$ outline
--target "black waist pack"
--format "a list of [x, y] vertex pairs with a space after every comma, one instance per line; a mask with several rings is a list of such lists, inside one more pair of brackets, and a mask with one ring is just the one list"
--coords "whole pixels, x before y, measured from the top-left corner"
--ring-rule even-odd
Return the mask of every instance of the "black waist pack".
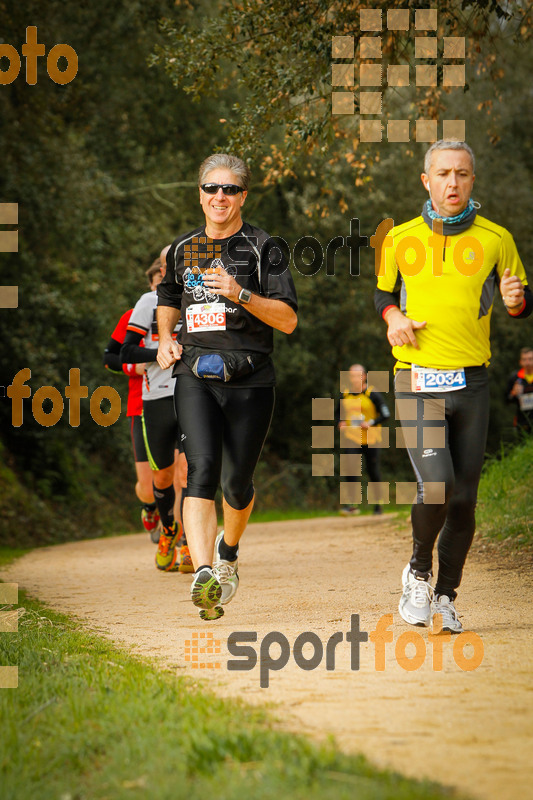
[[252, 373], [261, 365], [265, 363], [269, 357], [263, 353], [238, 351], [215, 351], [193, 346], [186, 346], [183, 350], [181, 359], [192, 371], [196, 377], [204, 379], [213, 379], [228, 382], [243, 377]]

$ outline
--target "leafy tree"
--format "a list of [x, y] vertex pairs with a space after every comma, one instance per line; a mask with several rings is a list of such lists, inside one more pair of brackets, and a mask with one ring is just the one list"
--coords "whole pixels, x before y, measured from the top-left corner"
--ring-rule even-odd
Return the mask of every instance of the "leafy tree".
[[[194, 179], [199, 162], [213, 149], [236, 150], [253, 160], [257, 179], [246, 203], [246, 219], [287, 240], [292, 252], [303, 235], [313, 236], [325, 251], [332, 238], [350, 235], [350, 218], [359, 218], [362, 235], [370, 236], [385, 216], [401, 222], [419, 212], [422, 196], [419, 180], [423, 144], [361, 145], [357, 139], [357, 117], [331, 117], [331, 37], [344, 34], [359, 38], [358, 3], [286, 1], [177, 4], [172, 0], [79, 4], [27, 2], [0, 6], [1, 37], [21, 51], [27, 24], [35, 25], [47, 51], [58, 42], [69, 43], [79, 54], [79, 73], [71, 83], [59, 87], [47, 77], [45, 59], [39, 59], [37, 84], [29, 87], [22, 72], [12, 84], [0, 87], [0, 142], [3, 156], [0, 201], [19, 203], [19, 253], [1, 255], [2, 283], [19, 285], [20, 307], [0, 313], [0, 385], [8, 386], [17, 370], [30, 366], [32, 392], [42, 385], [56, 386], [63, 395], [70, 368], [78, 367], [90, 394], [101, 384], [115, 385], [125, 399], [125, 382], [102, 370], [101, 353], [119, 316], [145, 289], [143, 270], [176, 234], [200, 223]], [[306, 269], [307, 251], [293, 269], [300, 297], [299, 327], [292, 337], [276, 336], [277, 411], [257, 483], [268, 502], [335, 503], [335, 483], [310, 478], [311, 397], [336, 396], [338, 373], [357, 359], [373, 369], [389, 369], [392, 363], [382, 324], [371, 304], [375, 282], [372, 250], [362, 247], [360, 275], [351, 273], [346, 245], [337, 252], [334, 274]], [[528, 6], [474, 1], [469, 6], [447, 0], [439, 5], [440, 35], [468, 35], [468, 91], [419, 93], [412, 88], [386, 97], [386, 113], [435, 115], [446, 102], [466, 124], [480, 167], [475, 190], [484, 212], [513, 231], [526, 266], [532, 257], [527, 210], [532, 205], [531, 105], [524, 90], [532, 67], [530, 50], [521, 45], [529, 37]], [[36, 538], [66, 538], [113, 528], [128, 516], [127, 503], [116, 498], [132, 497], [130, 444], [123, 421], [107, 429], [95, 425], [83, 400], [80, 428], [69, 427], [67, 403], [62, 420], [50, 429], [34, 423], [29, 402], [21, 429], [12, 427], [10, 401], [0, 402], [0, 537], [20, 540], [21, 530]], [[496, 309], [494, 324], [492, 447], [497, 450], [507, 412], [497, 384], [514, 365], [519, 347], [527, 342], [527, 328]], [[384, 64], [413, 59], [412, 41], [384, 35]], [[387, 455], [389, 475], [409, 468], [404, 455], [391, 448]], [[176, 92], [161, 66], [184, 89]], [[414, 8], [419, 4], [396, 1], [394, 8]], [[156, 49], [153, 70], [146, 64]]]
[[[188, 25], [179, 25], [170, 17], [163, 22], [166, 45], [157, 47], [154, 61], [164, 65], [175, 83], [195, 100], [205, 96], [216, 96], [229, 87], [240, 86], [240, 97], [227, 120], [229, 149], [260, 162], [265, 182], [275, 182], [305, 167], [307, 176], [312, 179], [319, 161], [324, 184], [335, 176], [335, 168], [339, 161], [348, 162], [352, 175], [352, 185], [362, 185], [380, 157], [380, 145], [360, 145], [358, 138], [358, 70], [355, 71], [355, 116], [331, 115], [331, 81], [332, 37], [353, 36], [356, 60], [361, 55], [359, 11], [370, 7], [367, 2], [336, 0], [314, 0], [310, 3], [287, 0], [233, 0], [221, 4], [199, 25], [195, 7], [190, 11]], [[438, 5], [438, 36], [467, 36], [466, 60], [470, 71], [485, 70], [494, 81], [503, 74], [492, 50], [495, 39], [510, 35], [517, 41], [527, 41], [532, 31], [531, 4], [524, 2], [501, 4], [495, 0], [441, 0]], [[401, 106], [405, 116], [435, 119], [444, 106], [445, 97], [452, 89], [440, 85], [434, 88], [386, 88], [384, 92], [385, 114], [391, 116]], [[414, 11], [420, 4], [403, 0], [379, 0], [370, 5], [373, 10], [382, 10], [384, 19], [393, 10], [410, 10], [411, 32], [384, 29], [382, 36], [382, 63], [384, 74], [389, 64], [413, 64], [415, 56], [413, 29]], [[319, 201], [319, 209], [324, 210], [328, 203]], [[425, 63], [443, 63], [429, 59]]]
[[[189, 199], [200, 155], [213, 150], [213, 109], [190, 106], [158, 69], [148, 69], [147, 58], [159, 38], [158, 20], [173, 8], [172, 0], [78, 4], [29, 0], [23, 4], [0, 5], [0, 27], [3, 39], [21, 52], [27, 25], [34, 25], [47, 52], [57, 43], [68, 43], [78, 53], [79, 72], [71, 82], [60, 87], [47, 76], [45, 58], [39, 57], [36, 85], [26, 83], [24, 61], [18, 79], [0, 87], [0, 145], [3, 155], [0, 202], [19, 203], [19, 252], [0, 255], [3, 284], [19, 286], [19, 308], [2, 310], [0, 317], [0, 383], [6, 387], [20, 368], [30, 367], [32, 394], [42, 385], [55, 386], [63, 395], [71, 367], [81, 369], [81, 381], [91, 392], [102, 384], [115, 384], [125, 398], [126, 382], [103, 370], [102, 352], [119, 317], [147, 288], [143, 272], [178, 231], [196, 224], [195, 210]], [[107, 428], [96, 425], [89, 414], [89, 400], [82, 400], [81, 425], [73, 429], [68, 423], [68, 402], [62, 418], [52, 429], [36, 424], [29, 401], [21, 428], [11, 425], [11, 401], [0, 402], [0, 415], [5, 463], [38, 495], [61, 512], [71, 505], [81, 522], [84, 514], [95, 532], [105, 527], [102, 510], [108, 496], [107, 516], [121, 514], [116, 502], [120, 477], [131, 483], [132, 464], [126, 425], [121, 422]], [[18, 522], [35, 522], [35, 502], [19, 505]], [[0, 512], [4, 526], [11, 536], [14, 522]], [[1, 491], [3, 507], [9, 505], [10, 495]], [[114, 475], [109, 475], [109, 463], [118, 464]]]

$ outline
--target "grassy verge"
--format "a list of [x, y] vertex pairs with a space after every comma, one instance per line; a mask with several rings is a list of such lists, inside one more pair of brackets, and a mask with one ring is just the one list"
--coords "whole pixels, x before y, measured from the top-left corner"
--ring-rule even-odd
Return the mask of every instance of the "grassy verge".
[[500, 541], [506, 540], [520, 547], [533, 546], [533, 472], [532, 468], [533, 458], [533, 437], [497, 458], [491, 458], [484, 467], [478, 495], [478, 503], [476, 516], [478, 528], [482, 534]]
[[161, 671], [112, 647], [108, 642], [78, 629], [72, 621], [24, 598], [18, 633], [0, 633], [0, 664], [19, 666], [19, 689], [0, 690], [0, 712], [3, 723], [0, 744], [0, 779], [2, 800], [34, 797], [43, 800], [120, 800], [124, 798], [149, 798], [154, 800], [199, 799], [211, 796], [225, 800], [276, 798], [335, 800], [353, 798], [362, 800], [433, 800], [450, 797], [450, 792], [427, 782], [413, 782], [390, 772], [377, 771], [363, 757], [349, 757], [336, 752], [333, 746], [318, 747], [299, 736], [277, 731], [263, 711], [215, 698], [185, 678]]
[[17, 548], [7, 547], [0, 545], [0, 567], [8, 564], [29, 552], [31, 548]]
[[[252, 512], [250, 519], [250, 523], [258, 523], [321, 518], [326, 517], [335, 517], [340, 516], [340, 511], [338, 507], [334, 509], [302, 509], [298, 508], [290, 509], [266, 509]], [[410, 513], [410, 507], [404, 505], [398, 506], [391, 504], [382, 505], [383, 513], [394, 513], [398, 515], [403, 519], [408, 517]], [[373, 517], [373, 507], [361, 506], [358, 516], [366, 516]], [[219, 515], [218, 524], [223, 525], [223, 517]]]
[[[308, 510], [295, 508], [293, 509], [266, 509], [252, 512], [250, 519], [250, 523], [260, 523], [289, 520], [310, 519], [315, 518], [336, 516], [339, 510], [313, 509]], [[222, 523], [222, 519], [219, 521]]]

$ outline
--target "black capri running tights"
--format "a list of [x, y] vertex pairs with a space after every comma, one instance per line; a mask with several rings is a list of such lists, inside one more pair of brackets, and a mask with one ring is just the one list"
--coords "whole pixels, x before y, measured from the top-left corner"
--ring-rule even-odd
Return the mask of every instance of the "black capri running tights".
[[438, 536], [439, 571], [435, 589], [438, 594], [445, 594], [454, 599], [461, 580], [463, 567], [475, 532], [475, 510], [478, 487], [485, 450], [489, 412], [489, 387], [486, 367], [469, 367], [465, 369], [466, 388], [444, 393], [411, 393], [410, 388], [410, 371], [402, 370], [397, 373], [395, 381], [395, 392], [397, 403], [397, 418], [401, 419], [405, 440], [417, 481], [417, 502], [412, 506], [413, 547], [412, 568], [423, 572], [431, 572], [433, 547]]
[[187, 496], [213, 500], [220, 482], [226, 503], [240, 511], [248, 506], [254, 495], [253, 476], [271, 421], [274, 404], [274, 387], [232, 387], [226, 384], [199, 379], [192, 375], [178, 375], [175, 388], [176, 408], [182, 434], [182, 444], [188, 463]]

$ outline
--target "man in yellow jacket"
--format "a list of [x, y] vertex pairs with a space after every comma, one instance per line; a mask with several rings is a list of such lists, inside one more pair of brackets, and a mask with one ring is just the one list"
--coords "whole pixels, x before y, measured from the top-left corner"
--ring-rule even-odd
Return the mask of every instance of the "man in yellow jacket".
[[[379, 459], [380, 450], [378, 445], [381, 441], [381, 424], [390, 418], [389, 410], [381, 394], [367, 384], [367, 373], [365, 367], [360, 364], [355, 364], [350, 367], [349, 374], [349, 386], [342, 392], [339, 410], [339, 427], [342, 432], [343, 445], [354, 444], [342, 449], [344, 453], [361, 454], [364, 459], [370, 481], [377, 483], [381, 482]], [[346, 515], [357, 513], [357, 507], [349, 505], [341, 508], [341, 514]], [[374, 514], [382, 514], [381, 504], [377, 503], [374, 507]], [[346, 481], [356, 481], [355, 477], [347, 476]]]
[[[475, 530], [475, 507], [486, 441], [489, 412], [488, 366], [490, 359], [490, 320], [495, 292], [498, 288], [511, 319], [522, 318], [532, 313], [533, 299], [512, 235], [504, 228], [478, 214], [479, 204], [471, 199], [475, 176], [475, 156], [466, 142], [438, 141], [427, 150], [421, 181], [430, 195], [420, 216], [392, 229], [382, 243], [375, 306], [388, 325], [387, 335], [394, 356], [396, 409], [419, 488], [412, 510], [413, 554], [402, 575], [403, 592], [399, 607], [402, 618], [410, 624], [428, 626], [434, 614], [442, 615], [443, 629], [458, 634], [462, 629], [454, 604], [463, 569]], [[433, 548], [438, 536], [439, 571], [435, 587], [431, 587]]]

